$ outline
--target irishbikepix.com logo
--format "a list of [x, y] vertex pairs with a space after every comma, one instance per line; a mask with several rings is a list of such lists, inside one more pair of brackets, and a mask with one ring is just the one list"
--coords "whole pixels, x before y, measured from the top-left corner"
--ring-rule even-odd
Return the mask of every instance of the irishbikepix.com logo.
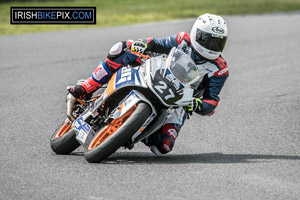
[[96, 24], [96, 7], [11, 7], [11, 24]]

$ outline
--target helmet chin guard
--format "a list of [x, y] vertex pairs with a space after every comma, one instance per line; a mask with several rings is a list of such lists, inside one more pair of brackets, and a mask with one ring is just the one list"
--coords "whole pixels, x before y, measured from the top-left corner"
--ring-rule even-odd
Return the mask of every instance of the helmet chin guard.
[[193, 26], [190, 35], [191, 40], [191, 44], [194, 50], [203, 57], [210, 60], [214, 60], [220, 56], [225, 46], [228, 34], [228, 29], [225, 21], [222, 17], [215, 15], [207, 13], [198, 17]]

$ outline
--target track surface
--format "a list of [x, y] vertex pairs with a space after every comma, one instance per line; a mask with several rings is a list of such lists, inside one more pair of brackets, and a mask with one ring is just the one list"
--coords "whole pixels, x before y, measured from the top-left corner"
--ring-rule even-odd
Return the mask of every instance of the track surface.
[[82, 155], [82, 149], [78, 149], [73, 155], [61, 156], [52, 153], [49, 144], [49, 138], [58, 125], [65, 117], [65, 104], [66, 86], [74, 84], [77, 79], [88, 77], [101, 59], [105, 57], [110, 47], [118, 41], [152, 36], [163, 37], [182, 31], [188, 32], [194, 20], [121, 27], [57, 32], [0, 37], [0, 96], [1, 100], [0, 165], [0, 199], [124, 199], [300, 199], [300, 69], [299, 65], [300, 39], [299, 13], [290, 14], [232, 17], [226, 17], [230, 30], [230, 35], [224, 55], [230, 68], [230, 77], [221, 94], [221, 101], [215, 115], [208, 117], [193, 115], [191, 120], [187, 121], [178, 138], [173, 152], [166, 156], [156, 157], [141, 143], [132, 150], [121, 150], [101, 164], [88, 164]]

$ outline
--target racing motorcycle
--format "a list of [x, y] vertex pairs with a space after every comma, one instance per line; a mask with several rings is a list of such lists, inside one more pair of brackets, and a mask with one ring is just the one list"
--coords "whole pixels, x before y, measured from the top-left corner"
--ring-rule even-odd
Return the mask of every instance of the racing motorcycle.
[[191, 103], [194, 90], [190, 86], [201, 78], [194, 62], [190, 57], [179, 49], [173, 48], [168, 55], [161, 55], [150, 58], [148, 55], [139, 54], [144, 60], [143, 64], [137, 67], [133, 67], [127, 66], [120, 69], [112, 76], [104, 92], [87, 101], [76, 99], [70, 94], [67, 97], [67, 119], [59, 126], [50, 139], [50, 145], [53, 151], [58, 154], [69, 154], [78, 147], [82, 145], [84, 149], [84, 157], [89, 162], [95, 163], [100, 162], [112, 154], [121, 147], [132, 149], [136, 143], [148, 137], [160, 128], [165, 122], [169, 115], [179, 106], [185, 106]]

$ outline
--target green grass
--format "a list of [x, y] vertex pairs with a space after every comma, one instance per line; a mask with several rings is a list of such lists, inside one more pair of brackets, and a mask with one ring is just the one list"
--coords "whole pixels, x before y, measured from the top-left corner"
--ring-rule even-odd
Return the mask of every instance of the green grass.
[[[73, 1], [40, 1], [22, 2], [0, 3], [0, 35], [20, 34], [25, 33], [47, 31], [63, 30], [84, 28], [114, 26], [166, 20], [188, 18], [194, 18], [206, 12], [222, 15], [227, 15], [254, 14], [267, 13], [282, 12], [300, 10], [300, 0], [164, 0], [150, 0], [146, 1], [140, 0], [77, 0]], [[10, 7], [12, 6], [67, 6], [93, 6], [97, 7], [97, 25], [10, 25]]]

